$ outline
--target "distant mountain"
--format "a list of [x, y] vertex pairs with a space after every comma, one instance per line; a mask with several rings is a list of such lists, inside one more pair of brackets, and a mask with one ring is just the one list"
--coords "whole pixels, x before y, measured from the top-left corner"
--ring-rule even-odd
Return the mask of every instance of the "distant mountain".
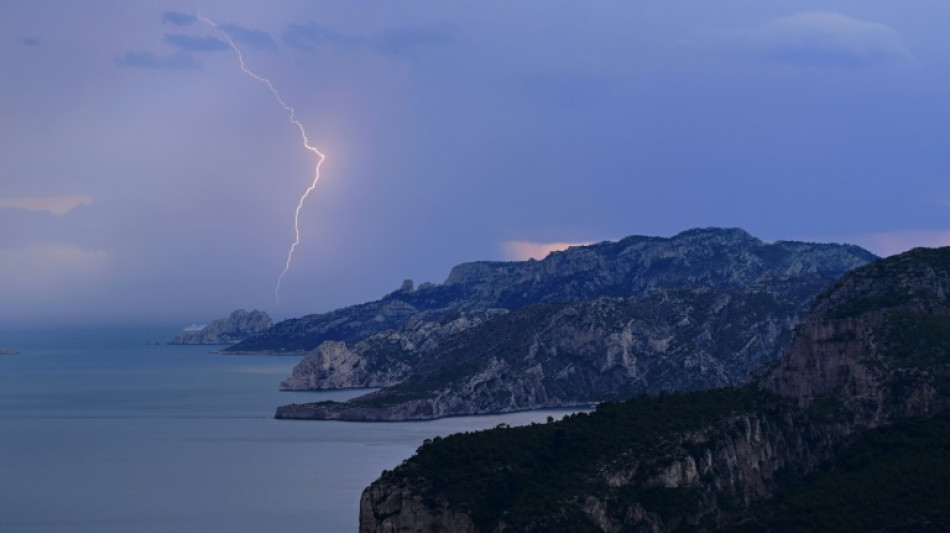
[[505, 313], [504, 309], [468, 312], [460, 311], [444, 317], [439, 321], [407, 320], [400, 328], [375, 334], [351, 346], [343, 342], [326, 341], [296, 365], [291, 376], [281, 383], [280, 390], [311, 390], [362, 387], [384, 387], [398, 383], [408, 378], [418, 360], [426, 353], [433, 349], [443, 340]]
[[413, 457], [366, 488], [361, 499], [360, 531], [651, 531], [940, 531], [950, 524], [948, 468], [950, 449], [950, 249], [919, 249], [881, 260], [847, 274], [818, 298], [779, 359], [761, 372], [754, 384], [738, 388], [649, 396], [600, 405], [595, 412], [575, 414], [560, 422], [455, 435], [426, 442]]
[[273, 321], [266, 312], [257, 310], [247, 311], [242, 309], [234, 311], [228, 318], [215, 320], [205, 326], [194, 326], [187, 328], [177, 335], [169, 344], [225, 345], [234, 344], [269, 328], [273, 325]]
[[782, 279], [812, 276], [832, 280], [849, 270], [875, 259], [874, 255], [856, 246], [782, 241], [767, 245], [740, 229], [705, 228], [686, 231], [670, 238], [632, 236], [618, 241], [575, 247], [551, 254], [541, 261], [491, 262], [466, 263], [454, 267], [444, 283], [414, 286], [411, 282], [379, 300], [332, 311], [284, 321], [227, 349], [233, 352], [266, 352], [311, 351], [325, 341], [339, 341], [352, 344], [384, 331], [399, 328], [408, 320], [436, 321], [453, 312], [498, 309], [513, 311], [532, 304], [576, 302], [598, 297], [632, 297], [658, 290], [702, 287], [720, 289], [742, 289], [771, 278]]
[[[467, 264], [454, 268], [446, 284], [469, 305], [509, 304], [512, 312], [467, 327], [410, 354], [368, 350], [365, 341], [351, 349], [340, 343], [323, 345], [305, 358], [294, 372], [296, 383], [316, 388], [334, 385], [365, 386], [369, 381], [339, 379], [350, 368], [374, 368], [381, 378], [373, 382], [386, 389], [348, 402], [294, 405], [278, 408], [277, 417], [361, 420], [402, 420], [580, 405], [666, 390], [693, 390], [744, 383], [749, 372], [776, 358], [812, 299], [845, 272], [875, 257], [853, 246], [783, 242], [768, 245], [739, 230], [690, 230], [669, 239], [638, 237], [567, 250], [542, 261]], [[331, 355], [346, 352], [348, 364], [330, 364]], [[439, 292], [445, 285], [416, 291]], [[533, 298], [541, 303], [522, 305]]]

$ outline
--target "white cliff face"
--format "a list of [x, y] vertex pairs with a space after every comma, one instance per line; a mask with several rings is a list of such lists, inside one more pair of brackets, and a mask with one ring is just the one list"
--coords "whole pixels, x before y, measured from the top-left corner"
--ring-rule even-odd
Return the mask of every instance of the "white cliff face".
[[[433, 350], [420, 357], [409, 372], [405, 366], [382, 366], [406, 372], [397, 384], [345, 404], [321, 404], [309, 410], [304, 407], [280, 408], [279, 417], [369, 420], [406, 420], [584, 405], [662, 391], [703, 389], [742, 384], [751, 371], [777, 358], [798, 318], [796, 307], [782, 303], [768, 293], [756, 291], [721, 291], [698, 289], [687, 291], [664, 291], [640, 298], [624, 299], [601, 298], [579, 303], [541, 305], [513, 312], [446, 338]], [[326, 359], [318, 349], [314, 361]], [[361, 372], [364, 367], [356, 364], [353, 372]], [[305, 369], [300, 377], [315, 374]]]
[[263, 331], [273, 326], [273, 322], [267, 313], [263, 311], [255, 310], [249, 312], [242, 309], [232, 312], [228, 318], [216, 320], [203, 327], [197, 328], [193, 326], [185, 329], [168, 344], [192, 344], [225, 345], [239, 342]]
[[346, 388], [367, 388], [392, 386], [405, 380], [420, 357], [434, 349], [441, 340], [459, 333], [500, 315], [505, 314], [506, 310], [490, 310], [482, 312], [457, 313], [440, 321], [409, 320], [401, 328], [382, 332], [349, 346], [344, 342], [326, 341], [310, 353], [296, 365], [291, 376], [281, 383], [280, 390], [312, 390]]

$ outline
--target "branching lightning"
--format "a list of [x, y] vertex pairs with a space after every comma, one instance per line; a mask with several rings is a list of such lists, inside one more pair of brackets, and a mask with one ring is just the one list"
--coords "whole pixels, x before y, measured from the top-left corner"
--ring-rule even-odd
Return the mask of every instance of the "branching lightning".
[[220, 28], [218, 24], [204, 16], [197, 10], [196, 18], [217, 30], [223, 35], [230, 47], [235, 53], [239, 61], [241, 70], [248, 76], [264, 84], [273, 95], [279, 104], [288, 114], [288, 121], [298, 129], [305, 148], [316, 155], [317, 160], [312, 182], [299, 199], [294, 216], [294, 228], [295, 238], [289, 249], [283, 271], [278, 277], [275, 289], [275, 299], [279, 306], [279, 294], [281, 283], [290, 268], [295, 250], [300, 242], [299, 216], [304, 203], [309, 195], [316, 187], [320, 178], [320, 169], [326, 156], [311, 144], [303, 125], [295, 116], [295, 110], [285, 102], [270, 80], [259, 75], [249, 69], [242, 53], [228, 33]]

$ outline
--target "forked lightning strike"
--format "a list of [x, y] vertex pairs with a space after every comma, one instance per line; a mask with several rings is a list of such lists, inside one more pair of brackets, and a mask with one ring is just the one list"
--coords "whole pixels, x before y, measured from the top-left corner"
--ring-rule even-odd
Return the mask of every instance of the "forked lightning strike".
[[295, 110], [285, 102], [271, 82], [267, 79], [251, 71], [247, 66], [242, 53], [227, 32], [222, 30], [215, 22], [200, 14], [200, 10], [196, 13], [196, 18], [217, 30], [224, 36], [230, 47], [236, 54], [239, 60], [241, 70], [250, 77], [264, 84], [274, 96], [279, 104], [288, 114], [288, 119], [290, 123], [297, 127], [301, 135], [304, 147], [315, 154], [317, 158], [314, 177], [312, 182], [299, 199], [294, 216], [294, 225], [295, 239], [288, 252], [284, 269], [278, 277], [275, 289], [275, 300], [279, 306], [279, 293], [281, 282], [289, 270], [295, 250], [300, 242], [299, 215], [305, 201], [311, 192], [315, 189], [320, 178], [320, 168], [326, 157], [315, 147], [311, 145], [303, 124], [295, 118]]

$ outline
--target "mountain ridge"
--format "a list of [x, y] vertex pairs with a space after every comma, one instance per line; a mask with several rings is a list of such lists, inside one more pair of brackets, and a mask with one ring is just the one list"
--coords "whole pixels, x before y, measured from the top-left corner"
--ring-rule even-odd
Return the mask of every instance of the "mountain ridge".
[[[502, 262], [490, 261], [463, 263], [452, 268], [444, 284], [425, 283], [413, 288], [411, 283], [375, 301], [280, 322], [267, 330], [225, 350], [237, 353], [271, 353], [311, 351], [325, 341], [340, 341], [352, 344], [383, 331], [399, 328], [406, 320], [437, 320], [451, 312], [502, 308], [511, 311], [535, 303], [580, 301], [600, 296], [629, 297], [664, 288], [680, 288], [686, 285], [731, 288], [745, 287], [765, 273], [764, 264], [776, 265], [775, 272], [785, 275], [798, 275], [810, 272], [836, 279], [842, 272], [841, 260], [847, 262], [850, 269], [875, 259], [874, 255], [853, 245], [782, 242], [767, 244], [738, 228], [695, 228], [670, 237], [629, 236], [618, 241], [573, 247], [551, 254], [542, 260]], [[745, 243], [747, 252], [741, 257], [731, 257], [724, 251], [736, 243]], [[663, 275], [672, 264], [679, 267], [677, 276]], [[739, 263], [745, 268], [731, 268]], [[803, 255], [803, 247], [811, 251]]]
[[[742, 387], [633, 398], [627, 401], [601, 404], [595, 412], [571, 415], [561, 422], [456, 435], [427, 442], [412, 457], [368, 486], [360, 501], [360, 532], [445, 529], [459, 532], [544, 531], [803, 531], [823, 521], [817, 510], [800, 523], [790, 512], [808, 512], [816, 503], [814, 488], [836, 487], [839, 507], [819, 511], [836, 515], [836, 530], [910, 530], [950, 523], [950, 509], [944, 493], [927, 488], [948, 486], [939, 476], [950, 457], [945, 441], [932, 441], [950, 433], [950, 248], [913, 250], [849, 272], [818, 297], [779, 359], [761, 372], [754, 383]], [[889, 481], [914, 495], [920, 486], [930, 507], [915, 506], [912, 498], [896, 505], [881, 506]], [[876, 471], [868, 456], [887, 457], [889, 449], [902, 450], [899, 461]], [[840, 479], [870, 480], [877, 476], [895, 476], [874, 481], [882, 487], [847, 487]], [[858, 529], [847, 519], [859, 515], [865, 527]], [[905, 465], [920, 479], [901, 477]], [[836, 471], [840, 457], [851, 462]], [[788, 494], [789, 500], [775, 500], [776, 494]], [[914, 449], [933, 451], [925, 456]]]
[[[775, 358], [813, 297], [846, 271], [874, 257], [854, 246], [788, 242], [770, 246], [739, 229], [705, 229], [689, 230], [671, 238], [637, 236], [556, 252], [543, 261], [466, 263], [453, 268], [445, 285], [431, 290], [467, 295], [464, 306], [511, 305], [507, 313], [479, 323], [470, 322], [421, 350], [400, 350], [368, 338], [353, 344], [326, 341], [302, 360], [286, 384], [314, 388], [377, 385], [385, 389], [344, 403], [296, 404], [278, 408], [277, 418], [368, 420], [402, 420], [584, 405], [645, 392], [698, 389], [742, 384], [750, 371]], [[400, 337], [399, 329], [376, 334], [386, 338]], [[409, 296], [413, 292], [402, 290], [385, 297]], [[375, 369], [376, 376], [365, 375], [365, 368]], [[428, 309], [428, 317], [446, 311]]]

